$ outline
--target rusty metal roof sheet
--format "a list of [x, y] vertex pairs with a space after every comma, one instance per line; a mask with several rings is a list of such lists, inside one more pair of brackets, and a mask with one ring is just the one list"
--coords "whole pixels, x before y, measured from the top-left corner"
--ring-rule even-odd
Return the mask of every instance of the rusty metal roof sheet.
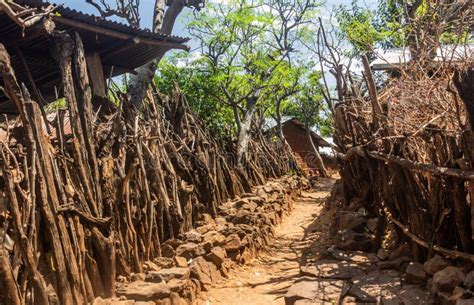
[[[154, 33], [148, 29], [137, 28], [120, 22], [114, 21], [90, 14], [87, 14], [74, 9], [60, 5], [54, 10], [61, 15], [61, 17], [90, 24], [95, 26], [112, 30], [128, 34], [139, 37], [154, 39], [161, 41], [166, 41], [181, 44], [190, 40], [187, 38], [159, 33]], [[51, 5], [49, 2], [40, 0], [15, 0], [16, 3], [27, 6], [40, 8], [41, 7], [47, 7]]]
[[[188, 49], [185, 43], [189, 39], [176, 36], [172, 36], [137, 28], [84, 13], [65, 7], [60, 6], [56, 10], [58, 14], [51, 17], [56, 25], [55, 29], [72, 33], [77, 32], [82, 40], [86, 53], [97, 52], [101, 59], [105, 78], [116, 76], [133, 70], [151, 61], [159, 55], [171, 49]], [[58, 65], [53, 56], [54, 42], [46, 35], [30, 35], [22, 29], [5, 14], [0, 11], [0, 41], [6, 48], [8, 52], [19, 83], [24, 83], [31, 90], [31, 86], [28, 75], [28, 70], [34, 80], [35, 84], [47, 102], [55, 101], [61, 94], [61, 79]], [[0, 90], [0, 113], [16, 114], [16, 106], [4, 96]], [[50, 3], [40, 0], [14, 0], [18, 4], [32, 8], [41, 8], [48, 7]], [[0, 87], [4, 82], [0, 77]]]

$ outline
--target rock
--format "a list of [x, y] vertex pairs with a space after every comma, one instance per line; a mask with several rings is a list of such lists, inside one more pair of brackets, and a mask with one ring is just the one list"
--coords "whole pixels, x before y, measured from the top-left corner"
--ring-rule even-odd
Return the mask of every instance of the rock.
[[204, 289], [208, 289], [211, 284], [221, 281], [222, 279], [221, 275], [217, 268], [214, 264], [207, 261], [202, 257], [196, 257], [193, 261], [190, 267], [191, 271], [191, 277], [197, 279], [203, 287]]
[[225, 219], [226, 218], [220, 217], [215, 218], [214, 220], [216, 224], [216, 225], [221, 226], [225, 226], [227, 223]]
[[[154, 262], [151, 261], [147, 261], [143, 263], [143, 269], [145, 272], [148, 271], [157, 271], [163, 268], [159, 266], [159, 265]], [[169, 259], [168, 257], [167, 259]]]
[[188, 302], [183, 299], [180, 295], [174, 292], [173, 291], [170, 295], [170, 297], [171, 305], [188, 305]]
[[378, 218], [374, 217], [376, 218], [372, 218], [368, 220], [367, 221], [367, 228], [373, 233], [375, 233], [377, 229], [378, 223]]
[[205, 222], [207, 224], [214, 225], [216, 224], [215, 220], [213, 218], [210, 214], [206, 213], [204, 213], [201, 215], [203, 222]]
[[130, 277], [130, 278], [132, 282], [137, 281], [144, 281], [146, 276], [145, 273], [132, 273]]
[[339, 298], [343, 285], [343, 281], [334, 281], [304, 278], [291, 286], [285, 295], [285, 305], [293, 305], [297, 302], [306, 301], [308, 305], [309, 304], [327, 304], [324, 301], [333, 299], [336, 300]]
[[435, 294], [435, 303], [433, 304], [440, 305], [451, 305], [450, 298], [450, 293], [444, 292], [439, 292]]
[[243, 264], [248, 264], [252, 260], [253, 256], [249, 248], [245, 248], [240, 255], [239, 260], [240, 263]]
[[463, 299], [467, 299], [471, 297], [472, 297], [472, 293], [461, 287], [456, 287], [453, 291], [453, 292], [449, 300], [451, 304], [455, 304], [458, 300]]
[[202, 243], [203, 238], [201, 234], [195, 230], [192, 230], [185, 233], [185, 238], [186, 242], [194, 243], [199, 244], [201, 241]]
[[171, 245], [167, 244], [163, 244], [161, 248], [161, 250], [163, 257], [173, 257], [175, 255], [175, 251], [173, 247]]
[[117, 289], [117, 295], [126, 297], [128, 299], [132, 299], [138, 301], [148, 301], [161, 299], [166, 298], [170, 295], [170, 289], [166, 284], [162, 283], [153, 283], [137, 281], [138, 282], [133, 282]]
[[455, 305], [474, 305], [474, 298], [469, 298], [471, 299], [460, 299], [456, 301]]
[[174, 249], [175, 249], [184, 243], [183, 240], [175, 238], [165, 241], [164, 245], [165, 244], [169, 245]]
[[463, 286], [472, 291], [474, 291], [474, 271], [472, 271], [467, 274], [465, 280], [464, 278]]
[[433, 287], [435, 292], [446, 292], [451, 293], [455, 287], [459, 285], [463, 282], [465, 278], [465, 274], [458, 268], [453, 266], [449, 266], [440, 271], [436, 272], [433, 277]]
[[390, 255], [390, 251], [389, 251], [386, 249], [379, 249], [377, 252], [377, 257], [381, 260], [386, 260], [388, 259]]
[[233, 219], [232, 223], [233, 222], [235, 224], [241, 224], [248, 223], [249, 217], [250, 217], [252, 213], [250, 211], [246, 210], [239, 210]]
[[389, 257], [390, 260], [394, 260], [398, 258], [405, 257], [411, 258], [412, 256], [412, 251], [411, 247], [407, 244], [406, 243], [399, 246], [399, 247], [392, 251]]
[[236, 251], [240, 249], [241, 241], [241, 240], [238, 234], [232, 234], [228, 236], [227, 235], [225, 242], [224, 249], [227, 251]]
[[210, 252], [213, 247], [220, 246], [224, 245], [226, 239], [225, 236], [218, 232], [214, 231], [209, 231], [209, 232], [203, 235], [203, 240], [202, 244], [204, 249], [206, 252]]
[[324, 259], [318, 261], [311, 265], [303, 266], [300, 269], [300, 274], [303, 276], [307, 276], [317, 278], [329, 278], [337, 280], [348, 280], [354, 277], [364, 275], [365, 273], [357, 264], [345, 262], [340, 264], [338, 261]]
[[343, 211], [338, 214], [338, 229], [341, 230], [350, 230], [361, 233], [365, 231], [366, 221], [363, 217], [363, 216], [358, 213], [345, 211]]
[[123, 284], [128, 283], [128, 279], [124, 276], [121, 275], [117, 276], [116, 282], [120, 284]]
[[337, 244], [337, 248], [341, 250], [349, 250], [353, 251], [358, 250], [368, 252], [372, 251], [374, 247], [374, 243], [371, 236], [365, 233], [357, 233], [352, 231], [348, 231], [343, 233], [343, 241]]
[[156, 303], [152, 302], [136, 302], [132, 300], [122, 300], [114, 298], [115, 299], [103, 299], [99, 297], [89, 304], [94, 305], [135, 305], [139, 303], [143, 305], [153, 305]]
[[171, 301], [170, 298], [164, 298], [166, 299], [162, 299], [155, 301], [155, 303], [157, 305], [171, 305]]
[[167, 257], [157, 257], [159, 258], [155, 258], [153, 262], [155, 263], [155, 265], [159, 267], [156, 271], [158, 271], [164, 268], [170, 268], [174, 266], [174, 259]]
[[222, 264], [220, 268], [221, 275], [224, 277], [228, 277], [229, 275], [229, 271], [233, 268], [235, 264], [232, 260], [228, 259], [226, 259]]
[[172, 279], [189, 279], [190, 275], [190, 269], [188, 268], [184, 268], [174, 267], [176, 268], [163, 269], [159, 271], [155, 271], [149, 272], [146, 276], [146, 281], [149, 282], [153, 282], [158, 283], [164, 281], [162, 282], [167, 282], [171, 280]]
[[449, 262], [442, 257], [438, 255], [436, 255], [424, 263], [424, 268], [427, 274], [432, 275], [444, 269], [449, 266], [450, 266]]
[[187, 259], [188, 260], [195, 257], [205, 254], [205, 252], [202, 246], [195, 243], [186, 243], [184, 244], [179, 246], [176, 250], [176, 254], [177, 256], [181, 256]]
[[425, 283], [427, 279], [427, 275], [424, 269], [422, 264], [418, 262], [410, 262], [407, 267], [406, 269], [405, 278], [408, 284], [421, 284]]
[[216, 225], [206, 224], [201, 226], [200, 226], [195, 229], [199, 234], [203, 235], [210, 231], [214, 230], [216, 227]]
[[188, 261], [185, 257], [179, 256], [175, 256], [174, 259], [174, 261], [177, 267], [179, 267], [184, 268], [188, 266]]
[[435, 293], [434, 291], [433, 282], [433, 278], [429, 278], [427, 281], [426, 285], [426, 289], [430, 291], [431, 293]]
[[378, 263], [379, 270], [380, 269], [391, 269], [398, 270], [405, 273], [407, 265], [411, 262], [411, 258], [407, 257], [401, 257], [394, 260], [383, 261]]
[[220, 247], [216, 247], [211, 250], [211, 251], [206, 257], [207, 260], [212, 262], [213, 263], [219, 268], [220, 268], [227, 257], [225, 250]]

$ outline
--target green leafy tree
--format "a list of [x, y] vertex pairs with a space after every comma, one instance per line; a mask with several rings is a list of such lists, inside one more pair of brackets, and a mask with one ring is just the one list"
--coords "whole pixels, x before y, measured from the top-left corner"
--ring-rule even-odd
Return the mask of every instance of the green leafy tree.
[[222, 97], [218, 85], [214, 80], [213, 75], [205, 68], [208, 66], [202, 64], [202, 59], [189, 59], [187, 53], [178, 53], [178, 54], [161, 61], [158, 67], [158, 71], [155, 77], [155, 84], [160, 91], [168, 95], [172, 94], [176, 83], [186, 97], [189, 105], [195, 113], [199, 115], [206, 123], [214, 135], [221, 136], [229, 135], [233, 128], [233, 117], [232, 110], [225, 104], [221, 102]]
[[309, 12], [315, 7], [312, 0], [303, 0], [268, 1], [261, 0], [232, 0], [225, 3], [210, 3], [205, 12], [199, 15], [190, 25], [190, 32], [199, 40], [204, 57], [203, 64], [210, 73], [210, 81], [217, 85], [219, 92], [215, 97], [232, 109], [237, 131], [237, 145], [236, 152], [239, 166], [244, 163], [254, 116], [258, 109], [265, 111], [271, 107], [279, 95], [278, 99], [295, 93], [291, 89], [294, 81], [294, 70], [291, 61], [291, 55], [295, 53], [295, 45], [304, 31], [300, 29], [308, 20]]

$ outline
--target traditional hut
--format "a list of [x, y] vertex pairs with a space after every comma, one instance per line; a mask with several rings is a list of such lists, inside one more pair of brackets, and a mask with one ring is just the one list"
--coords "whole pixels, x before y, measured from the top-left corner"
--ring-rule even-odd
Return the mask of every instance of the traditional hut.
[[[312, 146], [306, 134], [306, 128], [304, 123], [295, 118], [288, 117], [283, 119], [282, 126], [283, 133], [286, 140], [289, 145], [290, 146], [299, 165], [307, 174], [311, 175], [317, 172], [317, 167]], [[318, 151], [323, 147], [331, 147], [331, 144], [329, 143], [314, 131], [310, 130], [312, 142]], [[277, 128], [276, 126], [270, 126], [266, 133], [269, 133]], [[269, 125], [275, 125], [274, 123]]]

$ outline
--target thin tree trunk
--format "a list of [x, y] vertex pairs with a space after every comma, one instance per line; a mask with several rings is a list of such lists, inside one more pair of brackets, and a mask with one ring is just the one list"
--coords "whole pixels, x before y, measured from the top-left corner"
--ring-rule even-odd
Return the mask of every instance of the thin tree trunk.
[[276, 116], [277, 130], [278, 136], [280, 140], [283, 144], [287, 143], [283, 132], [281, 120], [282, 120], [281, 113], [281, 104], [282, 100], [278, 99], [276, 104], [276, 108], [275, 113], [276, 111]]
[[382, 109], [378, 100], [377, 91], [373, 75], [367, 55], [361, 55], [365, 75], [366, 77], [366, 81], [372, 106], [372, 109], [373, 123], [378, 125], [379, 117], [382, 113]]
[[243, 167], [248, 148], [248, 146], [250, 139], [250, 134], [252, 119], [256, 109], [256, 104], [257, 98], [252, 97], [247, 100], [246, 112], [240, 127], [239, 132], [236, 150], [237, 152], [237, 163], [238, 167]]
[[318, 149], [316, 148], [312, 139], [310, 127], [306, 119], [305, 124], [305, 132], [307, 139], [310, 144], [310, 147], [315, 157], [316, 164], [318, 171], [322, 177], [329, 177], [329, 175], [326, 169], [323, 161], [320, 154], [319, 153]]
[[[154, 60], [137, 69], [137, 74], [131, 76], [128, 86], [128, 94], [130, 103], [137, 109], [141, 109], [143, 99], [144, 99], [146, 92], [153, 80], [158, 64], [167, 51], [161, 51]], [[174, 0], [163, 16], [164, 6], [164, 0], [156, 0], [155, 7], [153, 32], [157, 33], [159, 32], [167, 35], [171, 35], [175, 22], [184, 7], [184, 1], [180, 0]]]

